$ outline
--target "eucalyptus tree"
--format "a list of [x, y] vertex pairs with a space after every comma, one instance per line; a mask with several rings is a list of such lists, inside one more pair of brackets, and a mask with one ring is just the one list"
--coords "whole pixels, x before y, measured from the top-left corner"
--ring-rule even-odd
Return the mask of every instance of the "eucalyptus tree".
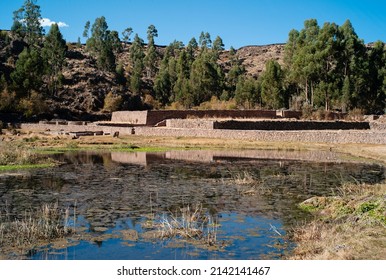
[[108, 25], [104, 16], [103, 16], [96, 19], [91, 28], [91, 37], [87, 40], [86, 44], [88, 49], [97, 57], [98, 67], [110, 71], [115, 71], [116, 64], [115, 60], [115, 56], [113, 47], [113, 43], [117, 36], [112, 35], [110, 30], [108, 29]]
[[199, 41], [199, 45], [202, 50], [208, 49], [212, 47], [212, 42], [210, 34], [207, 32], [203, 32], [203, 30], [200, 34]]
[[57, 24], [53, 24], [50, 29], [46, 37], [44, 42], [44, 46], [42, 50], [42, 57], [45, 63], [46, 67], [46, 72], [48, 76], [48, 80], [49, 88], [50, 92], [55, 95], [57, 91], [62, 76], [61, 71], [65, 63], [65, 55], [67, 50], [66, 41], [64, 40], [62, 35]]
[[122, 33], [123, 39], [124, 42], [129, 43], [131, 39], [132, 38], [130, 38], [133, 32], [133, 29], [130, 27], [126, 28]]
[[13, 16], [14, 23], [12, 29], [15, 32], [24, 39], [27, 44], [31, 47], [38, 47], [42, 41], [44, 34], [44, 30], [41, 24], [42, 19], [40, 7], [35, 0], [25, 0], [25, 1], [21, 8], [14, 12], [14, 18]]
[[144, 69], [144, 60], [145, 54], [143, 50], [143, 47], [144, 41], [136, 34], [134, 38], [133, 42], [130, 48], [130, 58], [131, 66], [130, 87], [132, 92], [135, 93], [139, 94], [142, 86], [142, 73]]
[[266, 64], [266, 68], [260, 77], [261, 87], [261, 94], [262, 102], [267, 108], [272, 109], [277, 109], [285, 107], [288, 103], [288, 97], [285, 90], [284, 85], [284, 72], [278, 62], [274, 60], [269, 60]]
[[147, 32], [147, 36], [148, 42], [146, 55], [145, 60], [145, 64], [147, 72], [147, 78], [150, 78], [154, 76], [157, 68], [156, 65], [157, 58], [157, 54], [154, 41], [154, 37], [158, 37], [158, 32], [154, 25], [150, 25], [148, 28]]
[[83, 33], [83, 37], [88, 38], [89, 36], [90, 25], [90, 21], [87, 21], [85, 25]]
[[227, 100], [234, 97], [237, 83], [238, 83], [240, 77], [244, 75], [245, 73], [245, 68], [242, 64], [242, 63], [237, 54], [236, 50], [232, 47], [231, 47], [229, 51], [230, 70], [229, 71], [226, 76], [226, 85], [227, 95], [222, 98]]

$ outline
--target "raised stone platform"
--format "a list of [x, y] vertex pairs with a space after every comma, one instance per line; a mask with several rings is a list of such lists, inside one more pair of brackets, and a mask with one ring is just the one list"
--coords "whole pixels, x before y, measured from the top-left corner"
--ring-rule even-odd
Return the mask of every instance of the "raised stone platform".
[[[273, 119], [278, 117], [276, 110], [160, 110], [158, 111], [121, 111], [113, 112], [111, 120], [112, 123], [127, 123], [137, 125], [141, 125], [154, 126], [163, 121], [170, 119], [206, 119], [210, 118], [225, 119]], [[279, 117], [289, 117], [287, 116], [293, 117], [300, 116], [300, 112], [294, 112], [280, 111]]]
[[370, 125], [369, 122], [358, 122], [336, 121], [311, 121], [269, 120], [217, 120], [195, 119], [170, 119], [166, 121], [166, 127], [171, 128], [206, 129], [215, 129], [238, 130], [262, 130], [285, 131], [291, 130], [295, 131], [306, 130], [363, 130], [370, 129]]

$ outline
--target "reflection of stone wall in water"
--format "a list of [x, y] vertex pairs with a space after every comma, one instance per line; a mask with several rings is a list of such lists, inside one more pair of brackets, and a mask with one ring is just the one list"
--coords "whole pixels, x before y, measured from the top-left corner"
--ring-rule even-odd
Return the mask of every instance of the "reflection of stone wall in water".
[[111, 157], [112, 161], [122, 163], [129, 164], [133, 164], [146, 166], [152, 162], [161, 160], [165, 158], [165, 154], [163, 153], [158, 153], [136, 152], [111, 152]]
[[330, 151], [288, 151], [266, 150], [221, 151], [189, 150], [190, 151], [177, 150], [171, 151], [154, 153], [140, 152], [111, 152], [111, 158], [113, 161], [121, 163], [141, 165], [145, 166], [152, 163], [167, 160], [178, 160], [192, 162], [210, 163], [215, 161], [244, 159], [253, 160], [263, 160], [267, 159], [272, 160], [291, 160], [304, 161], [327, 162], [341, 162], [339, 155]]

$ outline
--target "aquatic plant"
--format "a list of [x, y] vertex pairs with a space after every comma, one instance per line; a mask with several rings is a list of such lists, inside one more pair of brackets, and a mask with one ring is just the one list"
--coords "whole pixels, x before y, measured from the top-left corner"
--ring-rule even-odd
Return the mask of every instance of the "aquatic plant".
[[202, 204], [198, 204], [193, 208], [189, 206], [180, 209], [174, 213], [162, 215], [159, 221], [154, 223], [154, 226], [159, 229], [161, 238], [174, 238], [193, 239], [201, 241], [205, 244], [211, 246], [215, 245], [217, 242], [217, 229], [219, 225], [214, 221], [213, 217], [204, 211]]
[[44, 204], [38, 209], [34, 211], [25, 212], [22, 217], [23, 218], [12, 219], [7, 209], [6, 209], [0, 213], [0, 246], [24, 247], [29, 245], [33, 245], [40, 241], [49, 241], [55, 239], [64, 237], [74, 231], [74, 228], [70, 227], [70, 209], [68, 208], [64, 210], [59, 209], [58, 204]]
[[12, 165], [33, 164], [38, 162], [38, 156], [33, 152], [31, 150], [24, 147], [20, 145], [16, 145], [14, 144], [12, 145], [8, 143], [1, 143], [0, 152], [0, 165]]

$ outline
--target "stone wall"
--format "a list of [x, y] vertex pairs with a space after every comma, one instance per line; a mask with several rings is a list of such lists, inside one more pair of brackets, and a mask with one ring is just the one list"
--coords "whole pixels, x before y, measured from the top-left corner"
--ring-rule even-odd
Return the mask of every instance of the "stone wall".
[[140, 125], [146, 125], [147, 123], [148, 111], [117, 111], [112, 113], [112, 116], [111, 121], [115, 123], [126, 123]]
[[[202, 129], [192, 128], [159, 128], [140, 126], [142, 127], [135, 127], [135, 134], [142, 136], [187, 137], [215, 138], [227, 140], [228, 139], [235, 139], [268, 142], [298, 142], [321, 143], [341, 143], [386, 144], [386, 130], [314, 130], [292, 131], [249, 130]], [[50, 133], [58, 133], [80, 131], [101, 131], [112, 134], [118, 131], [120, 135], [128, 135], [132, 134], [132, 128], [128, 127], [97, 126], [92, 124], [86, 125], [59, 125], [37, 124], [21, 124], [21, 128], [27, 131], [50, 131]]]
[[124, 122], [132, 124], [153, 126], [162, 121], [169, 119], [183, 119], [206, 118], [249, 118], [272, 119], [276, 118], [276, 111], [272, 110], [160, 110], [158, 111], [123, 111], [113, 112], [111, 122], [116, 123]]
[[368, 122], [357, 122], [335, 121], [246, 121], [230, 120], [228, 121], [216, 121], [214, 124], [214, 129], [223, 129], [246, 130], [275, 130], [279, 131], [290, 130], [352, 130], [357, 130], [370, 129], [370, 126]]
[[268, 142], [294, 142], [317, 143], [335, 143], [339, 144], [350, 143], [377, 144], [386, 144], [386, 131], [368, 130], [340, 130], [336, 131], [330, 130], [326, 130], [318, 131], [314, 130], [294, 131], [266, 131], [262, 130], [258, 131], [250, 130], [227, 130], [217, 129], [213, 130], [197, 129], [162, 128], [161, 128], [140, 127], [136, 128], [136, 135], [149, 136], [182, 137], [216, 138], [225, 140], [229, 139], [235, 139]]
[[214, 125], [215, 121], [211, 120], [199, 119], [169, 119], [167, 120], [166, 121], [166, 127], [171, 128], [189, 128], [208, 129], [214, 129]]

